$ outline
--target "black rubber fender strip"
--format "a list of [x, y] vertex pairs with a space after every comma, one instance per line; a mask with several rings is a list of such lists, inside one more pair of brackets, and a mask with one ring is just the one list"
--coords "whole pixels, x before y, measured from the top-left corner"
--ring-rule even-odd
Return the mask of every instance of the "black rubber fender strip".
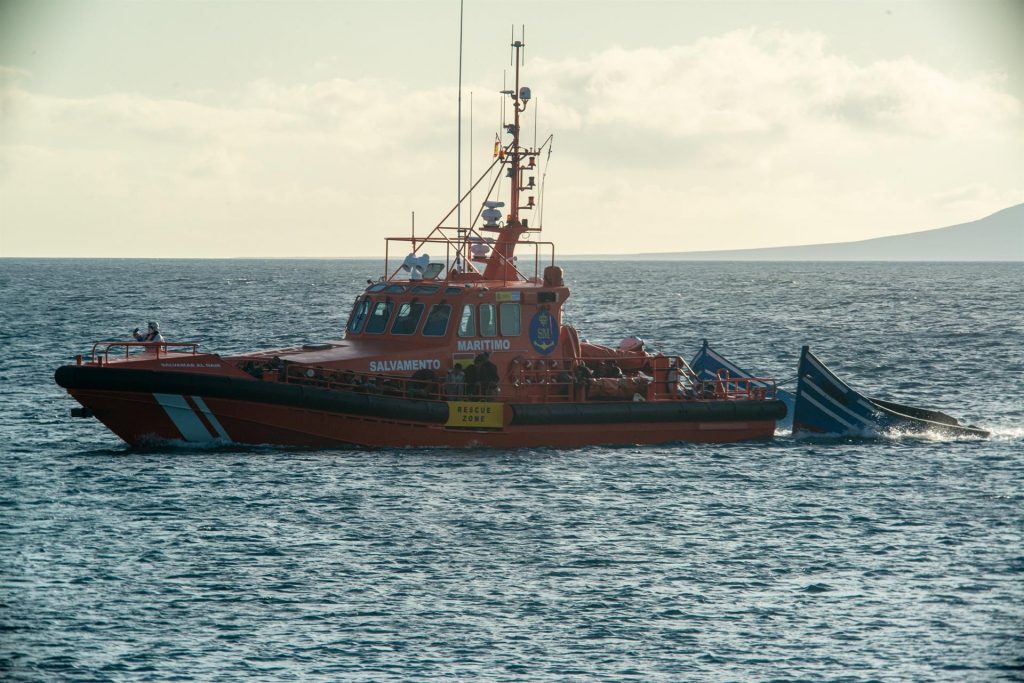
[[701, 421], [708, 422], [778, 420], [785, 416], [787, 409], [783, 402], [775, 399], [755, 401], [723, 400], [707, 401], [637, 402], [555, 404], [516, 404], [512, 407], [514, 414], [510, 424], [521, 425], [546, 425], [569, 424], [684, 422]]
[[276, 405], [386, 419], [443, 424], [448, 420], [448, 405], [443, 402], [400, 398], [345, 391], [336, 391], [300, 385], [265, 382], [224, 376], [146, 370], [68, 365], [59, 367], [55, 373], [55, 382], [62, 388], [101, 391], [183, 394]]

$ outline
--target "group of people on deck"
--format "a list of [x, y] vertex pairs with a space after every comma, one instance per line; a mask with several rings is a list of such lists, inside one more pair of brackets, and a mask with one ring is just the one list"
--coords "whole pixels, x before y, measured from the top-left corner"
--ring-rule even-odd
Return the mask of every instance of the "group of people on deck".
[[456, 362], [446, 375], [444, 385], [444, 392], [447, 399], [456, 400], [463, 397], [490, 399], [495, 397], [500, 379], [496, 365], [491, 361], [489, 352], [483, 352], [475, 357], [473, 363], [464, 367]]

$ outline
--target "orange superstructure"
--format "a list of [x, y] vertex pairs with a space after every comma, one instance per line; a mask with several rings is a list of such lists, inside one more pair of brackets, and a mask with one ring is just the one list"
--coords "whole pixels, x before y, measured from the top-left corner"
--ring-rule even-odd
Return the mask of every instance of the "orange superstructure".
[[[785, 408], [764, 381], [721, 377], [712, 382], [698, 380], [681, 357], [647, 353], [639, 339], [628, 339], [616, 348], [585, 343], [561, 318], [569, 294], [551, 242], [540, 242], [527, 214], [538, 207], [540, 158], [551, 138], [537, 148], [520, 144], [520, 116], [528, 107], [532, 93], [519, 84], [522, 41], [512, 41], [516, 62], [515, 87], [502, 93], [511, 99], [513, 119], [504, 129], [509, 138], [470, 193], [490, 175], [496, 175], [471, 225], [445, 225], [456, 207], [426, 236], [387, 237], [384, 272], [355, 299], [342, 339], [322, 344], [268, 350], [228, 357], [202, 352], [193, 344], [125, 342], [97, 344], [89, 357], [57, 370], [56, 381], [82, 404], [76, 414], [96, 417], [129, 444], [162, 439], [296, 445], [555, 447], [683, 441], [719, 442], [771, 437]], [[507, 214], [497, 195], [503, 179], [509, 179]]]

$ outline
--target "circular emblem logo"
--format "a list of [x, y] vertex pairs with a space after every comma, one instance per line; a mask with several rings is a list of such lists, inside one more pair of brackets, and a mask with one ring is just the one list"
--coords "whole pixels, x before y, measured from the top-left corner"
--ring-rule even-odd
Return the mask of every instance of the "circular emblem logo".
[[546, 310], [539, 310], [532, 318], [529, 327], [529, 337], [534, 350], [543, 355], [549, 355], [555, 348], [558, 341], [558, 328], [556, 319]]

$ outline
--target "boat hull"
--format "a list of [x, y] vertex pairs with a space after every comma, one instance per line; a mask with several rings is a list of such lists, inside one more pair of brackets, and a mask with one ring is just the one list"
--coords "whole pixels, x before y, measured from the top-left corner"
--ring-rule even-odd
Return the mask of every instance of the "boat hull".
[[848, 385], [830, 370], [804, 345], [800, 360], [798, 386], [793, 419], [794, 434], [810, 434], [836, 436], [870, 437], [905, 434], [937, 434], [942, 436], [987, 438], [990, 432], [972, 426], [960, 424], [955, 418], [938, 411], [916, 408], [864, 396]]
[[506, 404], [502, 423], [492, 428], [451, 427], [449, 402], [402, 398], [218, 376], [86, 366], [66, 366], [57, 371], [56, 381], [92, 414], [128, 444], [139, 445], [161, 442], [270, 444], [309, 447], [490, 447], [497, 448], [552, 447], [565, 448], [609, 444], [651, 444], [681, 441], [712, 443], [768, 438], [774, 434], [776, 420], [786, 409], [779, 401], [717, 401], [601, 402], [550, 404]]
[[791, 393], [779, 388], [773, 383], [753, 379], [754, 375], [727, 359], [709, 346], [708, 342], [704, 340], [701, 348], [690, 362], [690, 367], [696, 374], [698, 379], [705, 382], [714, 382], [720, 378], [723, 371], [727, 372], [729, 377], [752, 379], [752, 385], [770, 391], [773, 396], [784, 403], [787, 409], [785, 416], [778, 420], [778, 427], [784, 429], [792, 429], [795, 399]]

